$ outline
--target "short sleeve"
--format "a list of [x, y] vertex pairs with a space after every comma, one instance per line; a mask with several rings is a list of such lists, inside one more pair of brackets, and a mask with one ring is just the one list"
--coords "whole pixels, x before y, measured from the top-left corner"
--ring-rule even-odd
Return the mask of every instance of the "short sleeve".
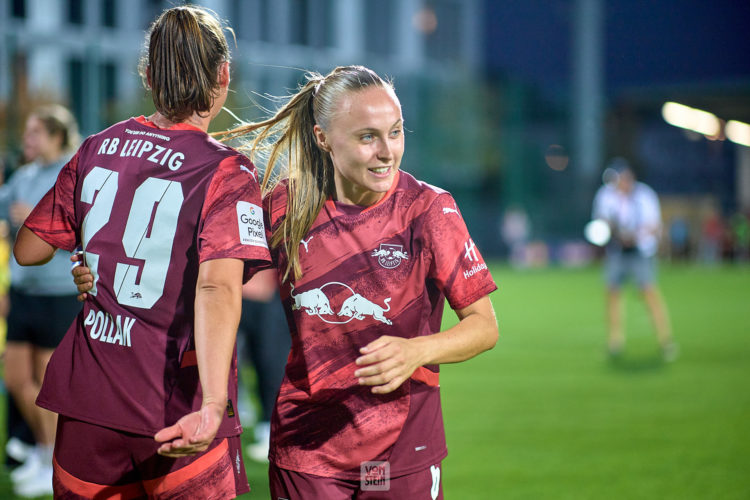
[[617, 217], [617, 203], [618, 197], [616, 189], [609, 185], [604, 185], [598, 189], [594, 199], [592, 211], [592, 219], [603, 219], [609, 221], [614, 221]]
[[263, 200], [263, 206], [265, 217], [266, 234], [268, 241], [270, 241], [274, 231], [279, 227], [285, 217], [287, 200], [286, 182], [282, 181], [275, 186], [270, 192], [266, 194]]
[[441, 193], [426, 211], [424, 232], [426, 250], [430, 253], [430, 267], [428, 275], [445, 295], [453, 309], [460, 309], [470, 305], [497, 288], [483, 258], [471, 237], [455, 202], [449, 193]]
[[643, 221], [646, 225], [657, 227], [661, 226], [661, 216], [659, 199], [655, 191], [647, 186], [644, 185], [642, 191], [642, 213]]
[[77, 179], [77, 168], [80, 151], [64, 166], [58, 175], [55, 185], [48, 191], [35, 207], [24, 223], [35, 234], [54, 247], [63, 249], [67, 251], [73, 251], [78, 244], [78, 238], [75, 220], [75, 190]]
[[605, 218], [605, 211], [604, 204], [605, 192], [603, 187], [598, 189], [595, 195], [592, 206], [592, 211], [591, 218], [594, 219]]
[[253, 164], [244, 156], [238, 154], [224, 159], [217, 168], [207, 190], [198, 237], [200, 262], [222, 258], [234, 258], [246, 261], [245, 282], [257, 271], [270, 265], [270, 256], [267, 243], [257, 172]]

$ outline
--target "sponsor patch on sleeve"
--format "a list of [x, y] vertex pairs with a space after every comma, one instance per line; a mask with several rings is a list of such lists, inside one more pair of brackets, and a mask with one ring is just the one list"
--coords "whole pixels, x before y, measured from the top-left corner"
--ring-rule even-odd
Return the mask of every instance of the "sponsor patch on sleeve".
[[464, 245], [464, 251], [465, 249], [464, 257], [472, 267], [463, 273], [465, 279], [469, 279], [479, 272], [487, 269], [487, 265], [481, 258], [477, 251], [476, 246], [471, 237]]
[[238, 201], [236, 206], [238, 221], [240, 242], [244, 245], [253, 245], [268, 248], [265, 236], [265, 232], [262, 209], [257, 205], [244, 201]]

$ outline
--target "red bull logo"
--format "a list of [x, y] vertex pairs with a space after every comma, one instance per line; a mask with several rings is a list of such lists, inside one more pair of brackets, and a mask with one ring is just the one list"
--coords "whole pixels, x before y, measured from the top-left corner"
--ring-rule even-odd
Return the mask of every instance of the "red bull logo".
[[406, 251], [404, 251], [402, 245], [390, 244], [381, 243], [379, 248], [374, 250], [371, 256], [378, 258], [378, 263], [383, 267], [387, 269], [392, 269], [397, 267], [401, 264], [402, 260], [408, 260], [408, 255]]
[[382, 306], [366, 298], [344, 283], [336, 282], [331, 282], [316, 288], [295, 294], [295, 289], [292, 284], [290, 295], [293, 301], [292, 310], [301, 310], [311, 316], [316, 316], [326, 323], [335, 324], [344, 324], [354, 320], [365, 320], [369, 317], [388, 325], [393, 324], [385, 315], [390, 309], [390, 297], [384, 299]]

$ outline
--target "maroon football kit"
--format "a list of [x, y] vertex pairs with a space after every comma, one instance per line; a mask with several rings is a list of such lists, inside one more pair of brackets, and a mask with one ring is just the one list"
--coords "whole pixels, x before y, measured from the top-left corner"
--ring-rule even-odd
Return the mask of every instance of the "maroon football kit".
[[[391, 478], [424, 470], [439, 462], [447, 455], [441, 410], [437, 365], [420, 367], [398, 390], [386, 395], [372, 394], [369, 386], [359, 386], [354, 375], [359, 349], [383, 335], [411, 338], [439, 332], [446, 297], [452, 309], [463, 309], [496, 289], [485, 262], [473, 242], [451, 194], [417, 180], [408, 173], [400, 172], [384, 198], [373, 206], [364, 207], [328, 200], [300, 245], [301, 279], [283, 282], [281, 293], [292, 334], [292, 346], [272, 421], [270, 461], [278, 468], [321, 476], [359, 481], [363, 462], [389, 461]], [[286, 184], [282, 184], [264, 200], [268, 238], [286, 215]], [[271, 253], [280, 277], [286, 268], [288, 258], [280, 246]]]
[[[185, 124], [160, 130], [141, 117], [121, 122], [87, 139], [61, 172], [54, 188], [44, 197], [24, 224], [48, 243], [69, 251], [81, 246], [96, 281], [87, 302], [52, 357], [37, 402], [42, 407], [84, 422], [149, 436], [201, 407], [202, 397], [195, 354], [193, 327], [195, 291], [199, 264], [210, 259], [229, 258], [245, 260], [245, 280], [270, 261], [265, 235], [256, 169], [246, 157], [210, 138], [205, 132]], [[229, 383], [229, 405], [216, 438], [238, 435], [242, 430], [234, 407], [237, 395], [237, 364], [234, 354]]]

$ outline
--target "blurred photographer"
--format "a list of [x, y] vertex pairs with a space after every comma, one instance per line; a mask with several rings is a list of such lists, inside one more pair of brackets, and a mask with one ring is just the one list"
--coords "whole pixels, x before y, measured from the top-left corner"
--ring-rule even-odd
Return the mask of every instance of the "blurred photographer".
[[610, 226], [611, 237], [606, 247], [605, 277], [607, 285], [608, 349], [610, 356], [616, 357], [621, 354], [625, 343], [622, 286], [629, 278], [636, 283], [651, 316], [665, 361], [673, 361], [677, 355], [677, 347], [673, 340], [670, 321], [666, 305], [656, 283], [655, 256], [657, 252], [662, 229], [660, 203], [653, 189], [637, 180], [627, 161], [616, 157], [605, 172], [605, 183], [595, 195], [592, 218], [603, 220]]

